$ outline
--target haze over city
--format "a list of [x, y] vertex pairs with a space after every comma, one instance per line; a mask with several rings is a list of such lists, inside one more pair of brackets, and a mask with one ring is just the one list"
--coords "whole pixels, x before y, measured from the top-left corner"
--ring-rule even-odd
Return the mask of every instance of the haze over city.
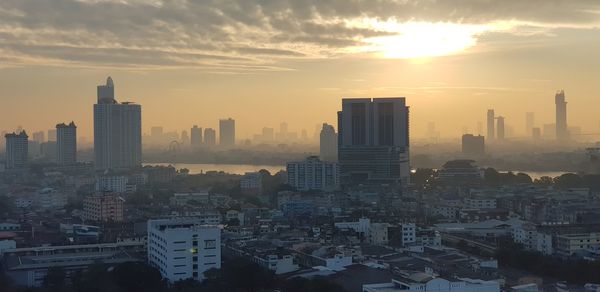
[[420, 1], [415, 3], [342, 1], [278, 1], [274, 2], [248, 1], [211, 2], [165, 1], [86, 1], [64, 0], [47, 2], [8, 0], [0, 2], [0, 84], [4, 106], [0, 110], [0, 124], [6, 129], [23, 128], [42, 130], [68, 116], [79, 125], [80, 135], [91, 138], [92, 121], [89, 109], [95, 95], [94, 86], [110, 75], [115, 81], [119, 101], [133, 101], [144, 105], [143, 130], [146, 134], [152, 126], [161, 125], [168, 129], [184, 129], [195, 123], [215, 127], [218, 118], [233, 117], [238, 121], [239, 137], [249, 138], [264, 126], [276, 127], [284, 120], [295, 130], [311, 130], [322, 121], [335, 124], [335, 112], [342, 97], [380, 96], [407, 96], [412, 109], [411, 128], [414, 137], [425, 137], [428, 122], [434, 122], [445, 138], [462, 134], [464, 126], [476, 133], [477, 122], [484, 122], [486, 109], [491, 108], [501, 111], [518, 136], [524, 136], [524, 112], [534, 111], [539, 123], [551, 123], [553, 119], [553, 96], [556, 90], [565, 89], [569, 102], [569, 122], [590, 133], [600, 131], [597, 107], [592, 106], [600, 89], [595, 79], [599, 74], [598, 2], [592, 1], [521, 1], [441, 3], [434, 1]]
[[600, 40], [600, 0], [43, 0], [0, 0], [0, 171], [0, 292], [546, 292], [600, 292]]

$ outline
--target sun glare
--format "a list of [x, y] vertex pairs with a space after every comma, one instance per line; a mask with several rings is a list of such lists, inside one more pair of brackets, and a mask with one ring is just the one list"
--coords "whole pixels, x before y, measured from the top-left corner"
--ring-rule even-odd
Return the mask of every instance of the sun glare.
[[466, 50], [476, 45], [477, 41], [477, 36], [492, 29], [485, 25], [472, 25], [448, 23], [435, 23], [413, 22], [404, 23], [386, 22], [374, 22], [370, 21], [358, 26], [367, 26], [382, 31], [390, 33], [390, 35], [373, 37], [363, 39], [364, 46], [358, 49], [362, 52], [372, 53], [385, 58], [416, 59], [424, 59], [455, 54]]

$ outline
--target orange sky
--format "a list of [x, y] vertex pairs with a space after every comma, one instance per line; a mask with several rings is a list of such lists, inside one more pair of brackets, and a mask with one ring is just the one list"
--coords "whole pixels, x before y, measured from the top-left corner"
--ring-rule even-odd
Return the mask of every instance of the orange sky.
[[495, 108], [498, 115], [503, 115], [517, 136], [524, 134], [525, 112], [535, 111], [537, 126], [553, 122], [555, 90], [564, 88], [569, 104], [569, 124], [582, 126], [585, 132], [600, 132], [599, 82], [600, 70], [600, 3], [593, 1], [489, 1], [490, 5], [481, 5], [481, 1], [462, 1], [454, 7], [447, 6], [445, 1], [422, 1], [409, 6], [391, 1], [349, 1], [343, 5], [337, 1], [227, 1], [207, 1], [202, 6], [186, 1], [96, 1], [56, 0], [44, 2], [29, 0], [5, 0], [0, 3], [0, 130], [11, 130], [20, 125], [30, 132], [49, 129], [56, 123], [74, 120], [79, 126], [81, 136], [91, 137], [92, 105], [95, 101], [95, 87], [111, 75], [115, 81], [117, 99], [142, 103], [144, 133], [152, 126], [161, 125], [167, 130], [189, 129], [193, 124], [216, 128], [219, 118], [231, 117], [237, 120], [238, 138], [250, 137], [264, 126], [277, 127], [281, 121], [287, 121], [291, 130], [307, 129], [311, 136], [316, 124], [335, 121], [341, 97], [405, 96], [411, 108], [412, 136], [424, 136], [428, 121], [433, 121], [444, 137], [460, 135], [465, 127], [476, 133], [477, 121], [484, 121], [487, 108]]

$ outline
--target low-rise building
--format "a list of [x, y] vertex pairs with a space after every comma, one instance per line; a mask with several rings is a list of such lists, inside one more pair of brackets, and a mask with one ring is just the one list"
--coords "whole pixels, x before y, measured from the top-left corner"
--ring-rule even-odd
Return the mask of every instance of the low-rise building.
[[86, 197], [83, 202], [83, 211], [82, 216], [84, 220], [97, 221], [109, 221], [118, 222], [123, 221], [124, 216], [123, 209], [124, 199], [116, 194], [99, 194], [97, 195], [91, 195]]

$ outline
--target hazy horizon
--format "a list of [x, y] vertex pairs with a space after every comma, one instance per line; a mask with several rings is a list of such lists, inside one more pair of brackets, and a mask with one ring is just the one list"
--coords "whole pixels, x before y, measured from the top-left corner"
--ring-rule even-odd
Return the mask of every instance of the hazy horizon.
[[459, 136], [467, 126], [469, 132], [477, 134], [477, 123], [482, 122], [485, 130], [485, 112], [493, 107], [518, 136], [524, 136], [525, 112], [535, 112], [536, 127], [554, 123], [554, 95], [557, 89], [565, 89], [568, 106], [568, 126], [580, 126], [585, 133], [600, 133], [600, 108], [590, 105], [597, 101], [600, 84], [595, 80], [600, 74], [600, 3], [593, 1], [504, 1], [490, 5], [475, 1], [461, 1], [461, 7], [434, 1], [405, 4], [388, 1], [376, 3], [325, 1], [312, 2], [288, 1], [206, 1], [201, 4], [184, 1], [162, 1], [60, 0], [41, 3], [35, 1], [7, 0], [0, 3], [0, 86], [3, 105], [0, 109], [0, 130], [10, 131], [21, 125], [29, 133], [53, 128], [55, 124], [73, 120], [78, 126], [79, 136], [92, 140], [92, 106], [96, 101], [96, 86], [113, 76], [118, 101], [132, 101], [142, 105], [142, 130], [148, 134], [152, 126], [163, 126], [166, 131], [187, 130], [194, 125], [218, 129], [218, 118], [235, 118], [238, 139], [249, 138], [266, 126], [278, 129], [280, 122], [288, 122], [290, 131], [306, 129], [311, 138], [316, 124], [325, 122], [336, 125], [336, 114], [344, 97], [406, 97], [411, 111], [411, 136], [425, 137], [428, 122], [434, 122], [443, 137]]

